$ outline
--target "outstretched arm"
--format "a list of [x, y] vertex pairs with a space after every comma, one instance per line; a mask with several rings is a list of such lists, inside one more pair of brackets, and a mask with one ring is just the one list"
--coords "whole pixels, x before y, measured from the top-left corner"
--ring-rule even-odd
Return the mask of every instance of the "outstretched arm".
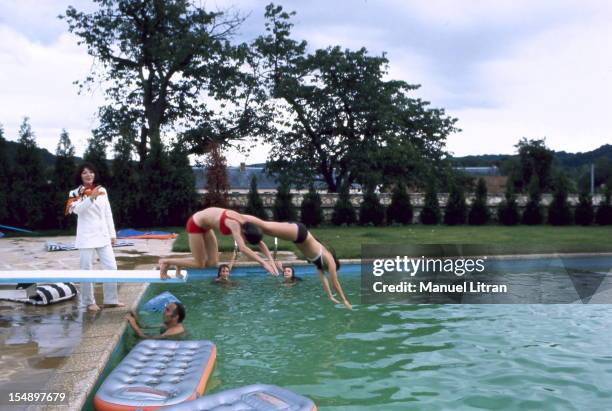
[[329, 282], [327, 278], [322, 270], [318, 270], [319, 276], [322, 283], [324, 289], [330, 300], [335, 303], [340, 304], [340, 300], [339, 302], [333, 295], [330, 288]]
[[342, 300], [343, 304], [349, 309], [352, 309], [352, 307], [345, 295], [339, 282], [336, 269], [336, 266], [333, 260], [328, 262], [328, 270], [332, 284], [334, 288]]
[[238, 246], [239, 250], [250, 259], [259, 263], [265, 270], [274, 275], [275, 271], [275, 267], [273, 267], [273, 264], [264, 260], [247, 246], [244, 241], [240, 233], [240, 226], [237, 222], [233, 221], [227, 221], [226, 224], [230, 230], [235, 241]]
[[277, 266], [276, 265], [273, 257], [270, 252], [270, 251], [267, 246], [262, 240], [258, 245], [261, 251], [268, 259], [274, 269], [274, 272], [272, 273], [275, 277], [279, 275]]

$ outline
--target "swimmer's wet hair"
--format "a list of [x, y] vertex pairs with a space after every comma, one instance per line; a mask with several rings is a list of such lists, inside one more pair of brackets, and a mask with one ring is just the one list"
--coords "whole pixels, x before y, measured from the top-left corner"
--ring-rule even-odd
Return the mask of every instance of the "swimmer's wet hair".
[[245, 222], [247, 223], [242, 224], [241, 230], [246, 240], [249, 244], [256, 245], [262, 241], [263, 237], [263, 233], [261, 229], [255, 224], [250, 222]]
[[177, 315], [178, 317], [178, 323], [182, 323], [186, 315], [186, 313], [185, 308], [183, 304], [179, 302], [174, 302], [175, 306], [175, 311], [174, 309], [173, 315]]

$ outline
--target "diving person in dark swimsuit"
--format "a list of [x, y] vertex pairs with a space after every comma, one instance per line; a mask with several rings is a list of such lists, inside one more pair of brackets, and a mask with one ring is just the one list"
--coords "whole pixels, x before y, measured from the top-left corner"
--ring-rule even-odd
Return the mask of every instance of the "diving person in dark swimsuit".
[[[175, 258], [163, 258], [159, 259], [160, 271], [160, 278], [165, 279], [169, 278], [167, 274], [169, 266], [177, 266], [177, 276], [180, 276], [180, 268], [200, 268], [216, 266], [218, 262], [218, 245], [214, 230], [218, 229], [222, 235], [231, 235], [240, 251], [250, 259], [256, 261], [275, 277], [279, 273], [268, 248], [262, 240], [263, 236], [261, 229], [256, 225], [248, 221], [246, 216], [231, 210], [214, 207], [210, 207], [195, 213], [187, 220], [186, 229], [188, 235], [191, 257]], [[246, 243], [258, 246], [261, 251], [269, 260], [265, 260], [249, 248]]]
[[331, 252], [312, 235], [303, 223], [276, 222], [264, 221], [256, 217], [248, 215], [241, 215], [246, 221], [254, 224], [262, 230], [264, 234], [277, 237], [287, 241], [293, 241], [309, 262], [313, 264], [317, 269], [324, 289], [330, 299], [336, 303], [341, 303], [332, 294], [329, 282], [324, 272], [328, 272], [332, 284], [343, 303], [347, 308], [351, 309], [352, 307], [345, 295], [339, 282], [337, 272], [340, 268], [340, 264], [335, 255]]

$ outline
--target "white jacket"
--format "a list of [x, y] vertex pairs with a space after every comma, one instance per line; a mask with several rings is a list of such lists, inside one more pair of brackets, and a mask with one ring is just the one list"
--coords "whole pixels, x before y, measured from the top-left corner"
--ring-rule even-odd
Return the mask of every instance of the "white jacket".
[[70, 192], [66, 211], [77, 215], [77, 229], [75, 246], [77, 249], [86, 248], [100, 248], [111, 244], [111, 238], [116, 238], [116, 234], [108, 194], [104, 188], [100, 187], [100, 195], [94, 200], [83, 194], [84, 188], [82, 185]]

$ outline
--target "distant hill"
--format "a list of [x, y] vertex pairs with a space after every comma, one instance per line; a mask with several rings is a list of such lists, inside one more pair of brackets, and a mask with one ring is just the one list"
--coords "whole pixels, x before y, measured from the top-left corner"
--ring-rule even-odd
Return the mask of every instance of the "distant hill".
[[[53, 167], [55, 163], [55, 155], [51, 153], [47, 150], [43, 148], [37, 148], [41, 156], [43, 163], [45, 167]], [[17, 150], [19, 143], [12, 141], [7, 141], [7, 151], [9, 158], [15, 158]], [[82, 160], [79, 157], [78, 160]]]
[[[606, 144], [592, 151], [577, 153], [568, 153], [564, 151], [554, 152], [555, 161], [563, 168], [576, 168], [590, 164], [601, 158], [606, 158], [612, 162], [612, 145]], [[459, 157], [450, 158], [454, 166], [461, 167], [484, 167], [498, 165], [509, 158], [518, 156], [516, 155], [487, 154], [483, 155], [474, 155]]]

